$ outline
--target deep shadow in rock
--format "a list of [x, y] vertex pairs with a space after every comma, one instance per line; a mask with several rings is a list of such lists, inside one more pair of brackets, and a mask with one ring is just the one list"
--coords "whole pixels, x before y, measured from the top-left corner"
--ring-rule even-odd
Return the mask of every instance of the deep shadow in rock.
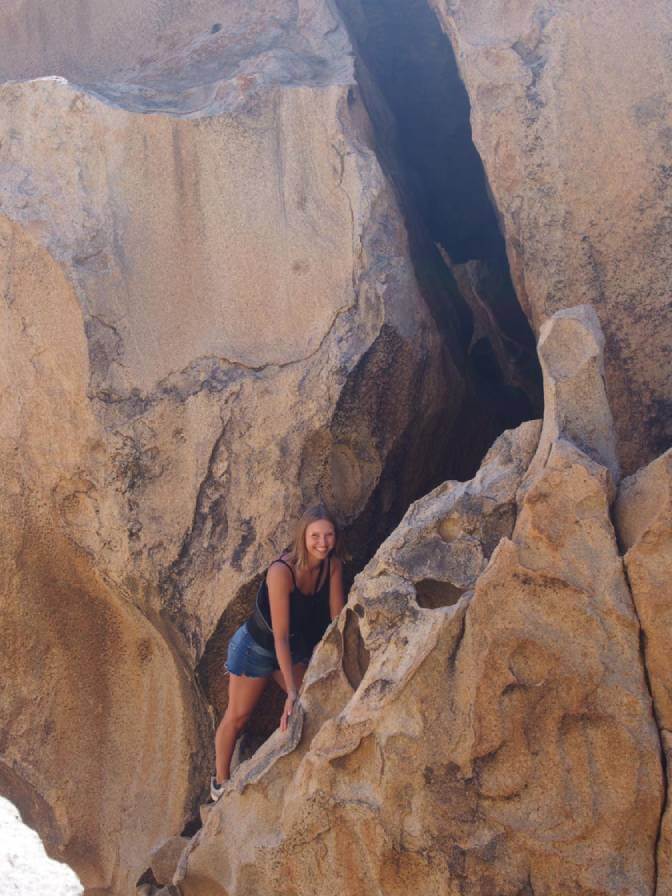
[[359, 629], [359, 617], [348, 607], [346, 613], [346, 621], [343, 634], [343, 669], [347, 679], [354, 691], [358, 688], [368, 668], [370, 658]]
[[435, 446], [442, 454], [442, 467], [429, 487], [451, 478], [466, 480], [474, 476], [487, 449], [503, 430], [542, 415], [541, 377], [532, 330], [518, 302], [511, 279], [505, 246], [480, 159], [471, 137], [469, 98], [459, 75], [452, 47], [426, 0], [336, 0], [357, 51], [357, 75], [367, 110], [373, 122], [377, 153], [384, 170], [396, 188], [406, 220], [416, 277], [452, 356], [459, 359], [466, 387], [458, 423]]
[[416, 592], [416, 599], [419, 606], [428, 609], [434, 609], [452, 606], [457, 602], [465, 591], [448, 582], [443, 582], [432, 579], [423, 579], [415, 584]]
[[[504, 243], [482, 165], [471, 137], [469, 101], [458, 72], [453, 51], [426, 0], [336, 0], [356, 49], [357, 79], [361, 95], [374, 127], [375, 148], [383, 169], [394, 186], [405, 218], [416, 278], [443, 338], [447, 370], [462, 378], [462, 398], [457, 407], [415, 423], [412, 429], [400, 432], [388, 421], [394, 418], [396, 396], [385, 391], [391, 364], [397, 377], [405, 361], [396, 332], [388, 326], [350, 374], [329, 425], [308, 439], [302, 460], [301, 487], [305, 504], [319, 496], [346, 516], [350, 562], [344, 570], [346, 588], [401, 519], [410, 503], [447, 479], [470, 480], [499, 433], [540, 415], [542, 402], [541, 381], [533, 334], [513, 290]], [[228, 639], [252, 608], [257, 581], [242, 589], [226, 611], [207, 645], [198, 668], [199, 679], [219, 719], [225, 708], [228, 689], [224, 668]], [[353, 488], [353, 513], [347, 506], [349, 477], [366, 466], [368, 446], [373, 443], [388, 460], [365, 507], [354, 510], [358, 490]], [[282, 693], [270, 684], [248, 729], [248, 748], [273, 732], [282, 708]], [[359, 647], [356, 620], [349, 615], [346, 625], [344, 672], [355, 688], [367, 665]], [[462, 592], [427, 579], [418, 585], [418, 603], [423, 607], [451, 606]], [[409, 393], [418, 394], [426, 387], [422, 370], [408, 366], [418, 381], [409, 385]], [[326, 481], [334, 493], [321, 494]]]

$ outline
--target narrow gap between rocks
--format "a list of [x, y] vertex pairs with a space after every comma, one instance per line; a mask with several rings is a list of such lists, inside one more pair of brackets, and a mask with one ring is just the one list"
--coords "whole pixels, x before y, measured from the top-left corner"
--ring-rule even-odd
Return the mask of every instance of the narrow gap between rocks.
[[361, 569], [400, 520], [410, 503], [447, 479], [468, 480], [475, 475], [486, 452], [502, 431], [542, 416], [543, 390], [534, 334], [518, 302], [511, 278], [505, 246], [480, 157], [471, 136], [469, 99], [459, 74], [452, 46], [426, 0], [333, 0], [348, 30], [354, 47], [357, 83], [374, 130], [375, 151], [389, 181], [393, 184], [406, 224], [416, 278], [444, 341], [449, 382], [454, 375], [449, 366], [455, 363], [462, 379], [463, 399], [456, 417], [422, 421], [423, 433], [401, 438], [370, 501], [349, 532], [355, 570]]
[[[663, 797], [653, 849], [653, 857], [654, 877], [652, 895], [656, 896], [658, 887], [659, 865], [659, 851], [663, 825], [669, 799], [669, 770], [663, 734], [663, 727], [658, 716], [646, 656], [646, 634], [642, 625], [634, 596], [627, 565], [623, 559], [623, 572], [630, 597], [634, 615], [638, 625], [639, 635], [639, 650], [645, 684], [650, 698], [652, 715], [658, 738], [659, 750], [663, 780]], [[611, 520], [618, 546], [619, 553], [624, 557], [625, 552], [619, 538], [619, 530], [612, 511]]]
[[[490, 445], [505, 430], [542, 415], [542, 383], [533, 333], [514, 293], [503, 239], [478, 153], [471, 138], [469, 101], [450, 44], [426, 0], [333, 0], [348, 30], [355, 49], [357, 84], [349, 96], [353, 109], [360, 95], [373, 125], [375, 150], [385, 173], [395, 190], [406, 224], [416, 278], [444, 341], [448, 376], [457, 368], [464, 398], [456, 417], [425, 420], [398, 439], [368, 504], [348, 528], [346, 533], [350, 556], [345, 589], [398, 523], [411, 502], [447, 479], [467, 480], [473, 477]], [[256, 582], [243, 588], [230, 605], [208, 643], [198, 668], [198, 677], [218, 718], [226, 705], [227, 683], [222, 670], [228, 638], [252, 607]], [[348, 420], [362, 409], [362, 382], [374, 371], [379, 378], [395, 360], [394, 346], [380, 343], [351, 375], [335, 414], [331, 434], [338, 443], [339, 415]], [[283, 704], [279, 689], [269, 686], [240, 751], [240, 759], [248, 755], [274, 730]], [[360, 679], [367, 662], [352, 627], [347, 674], [353, 683]], [[454, 603], [461, 594], [447, 594], [428, 581], [420, 590], [420, 604], [430, 607]]]

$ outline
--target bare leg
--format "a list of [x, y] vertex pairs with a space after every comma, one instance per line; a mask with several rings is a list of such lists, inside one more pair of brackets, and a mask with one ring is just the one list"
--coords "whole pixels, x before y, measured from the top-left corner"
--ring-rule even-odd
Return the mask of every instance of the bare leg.
[[217, 729], [215, 737], [216, 775], [217, 784], [230, 778], [230, 764], [237, 738], [261, 696], [271, 676], [263, 677], [249, 677], [230, 674], [229, 697], [226, 711]]
[[[293, 672], [296, 685], [297, 691], [300, 689], [307, 667], [304, 663], [298, 663], [293, 665]], [[275, 681], [286, 694], [287, 692], [283, 674], [279, 669], [274, 671], [272, 676]]]

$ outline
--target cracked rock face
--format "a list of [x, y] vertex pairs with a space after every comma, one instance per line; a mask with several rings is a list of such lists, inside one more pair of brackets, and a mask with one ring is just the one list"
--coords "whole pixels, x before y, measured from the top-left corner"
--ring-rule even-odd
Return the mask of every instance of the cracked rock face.
[[643, 636], [643, 651], [653, 699], [655, 715], [661, 738], [661, 746], [666, 757], [667, 787], [665, 810], [661, 823], [657, 852], [658, 873], [656, 894], [667, 896], [672, 893], [672, 818], [670, 814], [669, 770], [672, 759], [672, 661], [670, 651], [670, 633], [672, 621], [672, 595], [670, 589], [672, 578], [672, 450], [621, 483], [615, 508], [618, 532], [625, 552], [625, 565]]
[[669, 209], [672, 186], [669, 156], [672, 123], [669, 4], [656, 0], [643, 7], [630, 3], [531, 0], [508, 4], [491, 0], [429, 0], [451, 40], [470, 97], [473, 134], [502, 221], [516, 294], [538, 332], [544, 321], [561, 308], [581, 303], [594, 306], [605, 332], [607, 382], [618, 435], [620, 461], [629, 474], [667, 448], [672, 437], [670, 406], [672, 387], [669, 347], [672, 337], [668, 282], [672, 261]]
[[[478, 291], [488, 266], [466, 257], [454, 266], [465, 321], [417, 284], [409, 246], [428, 236], [408, 231], [374, 149], [385, 137], [367, 117], [348, 36], [331, 5], [311, 0], [79, 3], [9, 0], [0, 11], [0, 580], [3, 649], [0, 655], [0, 784], [56, 855], [72, 864], [90, 893], [127, 896], [159, 844], [169, 842], [156, 877], [168, 882], [183, 844], [178, 839], [208, 772], [211, 731], [192, 670], [220, 625], [245, 618], [256, 575], [287, 545], [297, 511], [320, 496], [358, 531], [400, 513], [434, 476], [449, 429], [471, 403], [464, 340], [491, 341], [495, 360], [506, 368], [505, 341]], [[543, 427], [531, 422], [500, 437], [470, 483], [446, 482], [414, 505], [357, 580], [346, 610], [328, 631], [311, 664], [289, 735], [275, 734], [238, 769], [224, 797], [182, 854], [175, 874], [184, 896], [294, 893], [392, 893], [609, 896], [672, 892], [663, 757], [670, 749], [665, 589], [669, 578], [669, 456], [622, 483], [616, 511], [627, 579], [609, 514], [617, 478], [658, 454], [669, 437], [669, 183], [669, 20], [662, 0], [649, 3], [644, 23], [627, 4], [431, 0], [455, 50], [471, 98], [474, 133], [502, 223], [517, 294], [539, 335], [546, 405]]]
[[[455, 416], [464, 392], [462, 374], [442, 341], [414, 277], [404, 222], [371, 146], [371, 127], [358, 94], [347, 35], [326, 6], [313, 2], [157, 4], [84, 2], [68, 9], [27, 0], [6, 5], [0, 13], [0, 147], [1, 409], [0, 463], [4, 516], [1, 554], [3, 616], [10, 649], [2, 653], [3, 679], [11, 682], [0, 700], [0, 780], [55, 853], [69, 861], [90, 890], [126, 894], [152, 847], [180, 832], [207, 775], [211, 734], [191, 673], [224, 610], [291, 538], [291, 525], [302, 507], [323, 497], [348, 523], [362, 515], [375, 491], [387, 509], [406, 506], [426, 474], [423, 463], [401, 471], [404, 455], [422, 458]], [[43, 667], [54, 687], [45, 698]]]
[[[566, 431], [548, 438], [537, 458], [540, 424], [528, 423], [498, 439], [472, 483], [447, 483], [412, 506], [400, 525], [357, 579], [345, 611], [328, 632], [310, 666], [301, 695], [302, 707], [285, 738], [278, 731], [249, 762], [241, 764], [225, 793], [183, 855], [175, 879], [185, 896], [232, 896], [283, 889], [308, 896], [320, 880], [320, 893], [429, 891], [444, 894], [591, 894], [652, 893], [656, 878], [656, 848], [664, 791], [659, 742], [640, 645], [640, 630], [611, 519], [612, 473], [575, 444], [590, 445], [592, 421], [571, 410], [587, 375], [581, 358], [569, 368], [543, 428], [548, 435], [557, 419], [572, 420], [573, 442]], [[558, 313], [546, 329], [546, 351], [552, 355], [566, 337], [566, 314]], [[601, 335], [579, 309], [573, 313], [579, 343]], [[429, 581], [434, 601], [422, 600]]]

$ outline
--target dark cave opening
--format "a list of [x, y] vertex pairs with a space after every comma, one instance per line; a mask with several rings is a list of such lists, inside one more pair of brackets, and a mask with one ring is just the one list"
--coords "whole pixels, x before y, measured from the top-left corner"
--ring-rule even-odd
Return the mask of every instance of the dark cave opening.
[[[349, 527], [352, 579], [402, 518], [410, 503], [449, 478], [464, 481], [473, 477], [494, 440], [505, 430], [542, 415], [543, 390], [534, 334], [519, 304], [511, 278], [505, 244], [480, 157], [471, 137], [469, 96], [459, 74], [454, 52], [427, 0], [334, 0], [353, 42], [358, 90], [373, 126], [374, 149], [389, 182], [393, 185], [406, 225], [416, 279], [442, 337], [448, 368], [454, 364], [462, 378], [463, 396], [459, 410], [441, 418], [420, 420], [416, 432], [403, 433], [388, 458], [387, 466], [365, 509]], [[353, 110], [358, 98], [354, 94], [349, 101]]]
[[542, 389], [534, 335], [516, 296], [510, 274], [505, 245], [481, 160], [472, 139], [469, 98], [460, 76], [452, 46], [426, 0], [335, 0], [355, 48], [357, 79], [373, 126], [377, 155], [389, 179], [394, 183], [408, 229], [416, 276], [449, 350], [459, 363], [467, 387], [460, 415], [443, 442], [443, 456], [425, 490], [445, 479], [471, 479], [494, 439], [504, 430], [541, 415]]

